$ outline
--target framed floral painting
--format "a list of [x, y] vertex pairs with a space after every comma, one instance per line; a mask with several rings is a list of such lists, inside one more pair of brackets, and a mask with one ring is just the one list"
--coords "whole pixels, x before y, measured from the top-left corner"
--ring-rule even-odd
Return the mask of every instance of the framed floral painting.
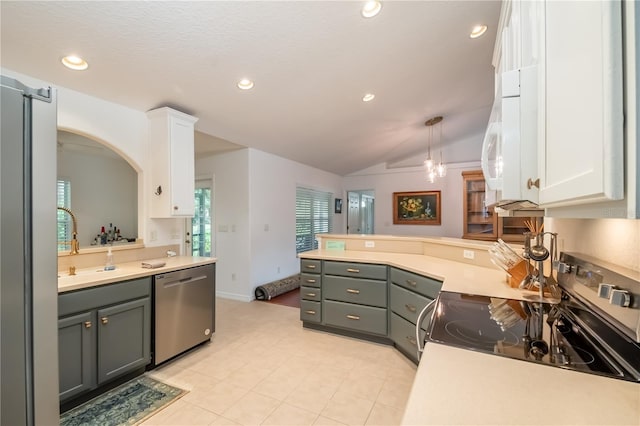
[[399, 224], [426, 225], [441, 225], [441, 191], [418, 191], [416, 192], [393, 192], [393, 224]]

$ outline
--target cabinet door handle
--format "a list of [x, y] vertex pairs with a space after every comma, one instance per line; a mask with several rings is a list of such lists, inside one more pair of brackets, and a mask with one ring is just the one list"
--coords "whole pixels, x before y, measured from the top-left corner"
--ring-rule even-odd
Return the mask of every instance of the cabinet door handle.
[[346, 292], [353, 294], [359, 294], [360, 292], [361, 291], [357, 289], [353, 289], [349, 288], [345, 290], [348, 291]]
[[306, 282], [309, 283], [316, 283], [316, 280], [314, 279], [307, 279]]
[[416, 287], [417, 286], [417, 282], [412, 280], [407, 279], [406, 282], [409, 285], [413, 287]]
[[530, 177], [527, 182], [527, 188], [530, 189], [535, 186], [536, 188], [540, 188], [540, 180], [539, 178], [534, 181]]
[[406, 338], [412, 345], [417, 346], [417, 342], [415, 338], [415, 337], [410, 336], [406, 336]]
[[353, 320], [360, 320], [360, 317], [356, 315], [346, 315], [346, 318]]
[[406, 309], [414, 314], [417, 310], [416, 306], [409, 304], [405, 304]]
[[178, 206], [173, 206], [174, 211], [176, 211], [180, 208]]
[[311, 297], [315, 297], [316, 295], [316, 293], [306, 293], [306, 296]]
[[88, 321], [84, 322], [85, 329], [86, 328], [90, 328], [92, 327], [92, 323], [91, 321]]
[[108, 317], [101, 317], [101, 320], [102, 324], [107, 324], [108, 322]]
[[358, 273], [361, 271], [358, 269], [353, 268], [349, 268], [348, 267], [347, 272], [354, 273]]
[[310, 269], [315, 269], [316, 267], [316, 265], [306, 265], [305, 268]]
[[316, 311], [312, 310], [306, 310], [305, 313], [311, 315], [315, 315], [316, 313]]

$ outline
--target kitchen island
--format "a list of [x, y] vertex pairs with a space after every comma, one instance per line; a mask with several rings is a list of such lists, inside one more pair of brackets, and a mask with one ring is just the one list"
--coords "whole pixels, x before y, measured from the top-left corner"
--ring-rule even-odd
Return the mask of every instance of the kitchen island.
[[[402, 422], [406, 425], [447, 424], [618, 424], [638, 425], [640, 421], [640, 384], [616, 379], [612, 379], [453, 347], [435, 343], [427, 343], [418, 367]], [[525, 300], [527, 292], [511, 288], [506, 284], [504, 272], [484, 262], [480, 252], [490, 246], [456, 239], [406, 238], [412, 247], [407, 254], [402, 252], [407, 246], [401, 237], [382, 237], [380, 244], [375, 235], [361, 236], [347, 236], [329, 235], [321, 238], [321, 249], [299, 254], [300, 259], [310, 259], [381, 264], [400, 268], [443, 281], [442, 290], [461, 293]], [[476, 265], [466, 259], [462, 261], [465, 250], [475, 250]], [[341, 249], [327, 249], [327, 241], [334, 242], [345, 242]], [[367, 241], [374, 241], [374, 245], [388, 251], [380, 251], [365, 247]], [[450, 250], [439, 250], [444, 246], [449, 246]], [[432, 255], [442, 253], [445, 258]], [[423, 253], [419, 253], [421, 244]]]

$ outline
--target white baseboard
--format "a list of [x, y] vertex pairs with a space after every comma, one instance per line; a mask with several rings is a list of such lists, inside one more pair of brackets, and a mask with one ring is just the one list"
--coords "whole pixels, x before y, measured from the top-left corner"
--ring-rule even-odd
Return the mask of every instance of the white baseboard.
[[216, 297], [246, 302], [250, 302], [254, 300], [254, 296], [249, 296], [233, 293], [216, 291]]

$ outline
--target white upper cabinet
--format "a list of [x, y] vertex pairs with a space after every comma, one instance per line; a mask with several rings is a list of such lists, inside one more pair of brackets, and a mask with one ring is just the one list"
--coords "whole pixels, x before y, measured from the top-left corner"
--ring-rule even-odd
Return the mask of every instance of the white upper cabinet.
[[538, 148], [538, 172], [540, 180], [539, 202], [541, 207], [556, 207], [623, 199], [624, 195], [624, 170], [622, 20], [621, 2], [617, 1], [546, 1], [544, 5], [544, 31], [542, 35], [544, 50], [540, 70], [540, 86], [544, 91], [540, 104], [540, 130], [544, 129]]
[[147, 115], [149, 120], [149, 156], [151, 163], [151, 189], [150, 218], [186, 217], [194, 215], [194, 125], [198, 119], [167, 107], [149, 111]]

